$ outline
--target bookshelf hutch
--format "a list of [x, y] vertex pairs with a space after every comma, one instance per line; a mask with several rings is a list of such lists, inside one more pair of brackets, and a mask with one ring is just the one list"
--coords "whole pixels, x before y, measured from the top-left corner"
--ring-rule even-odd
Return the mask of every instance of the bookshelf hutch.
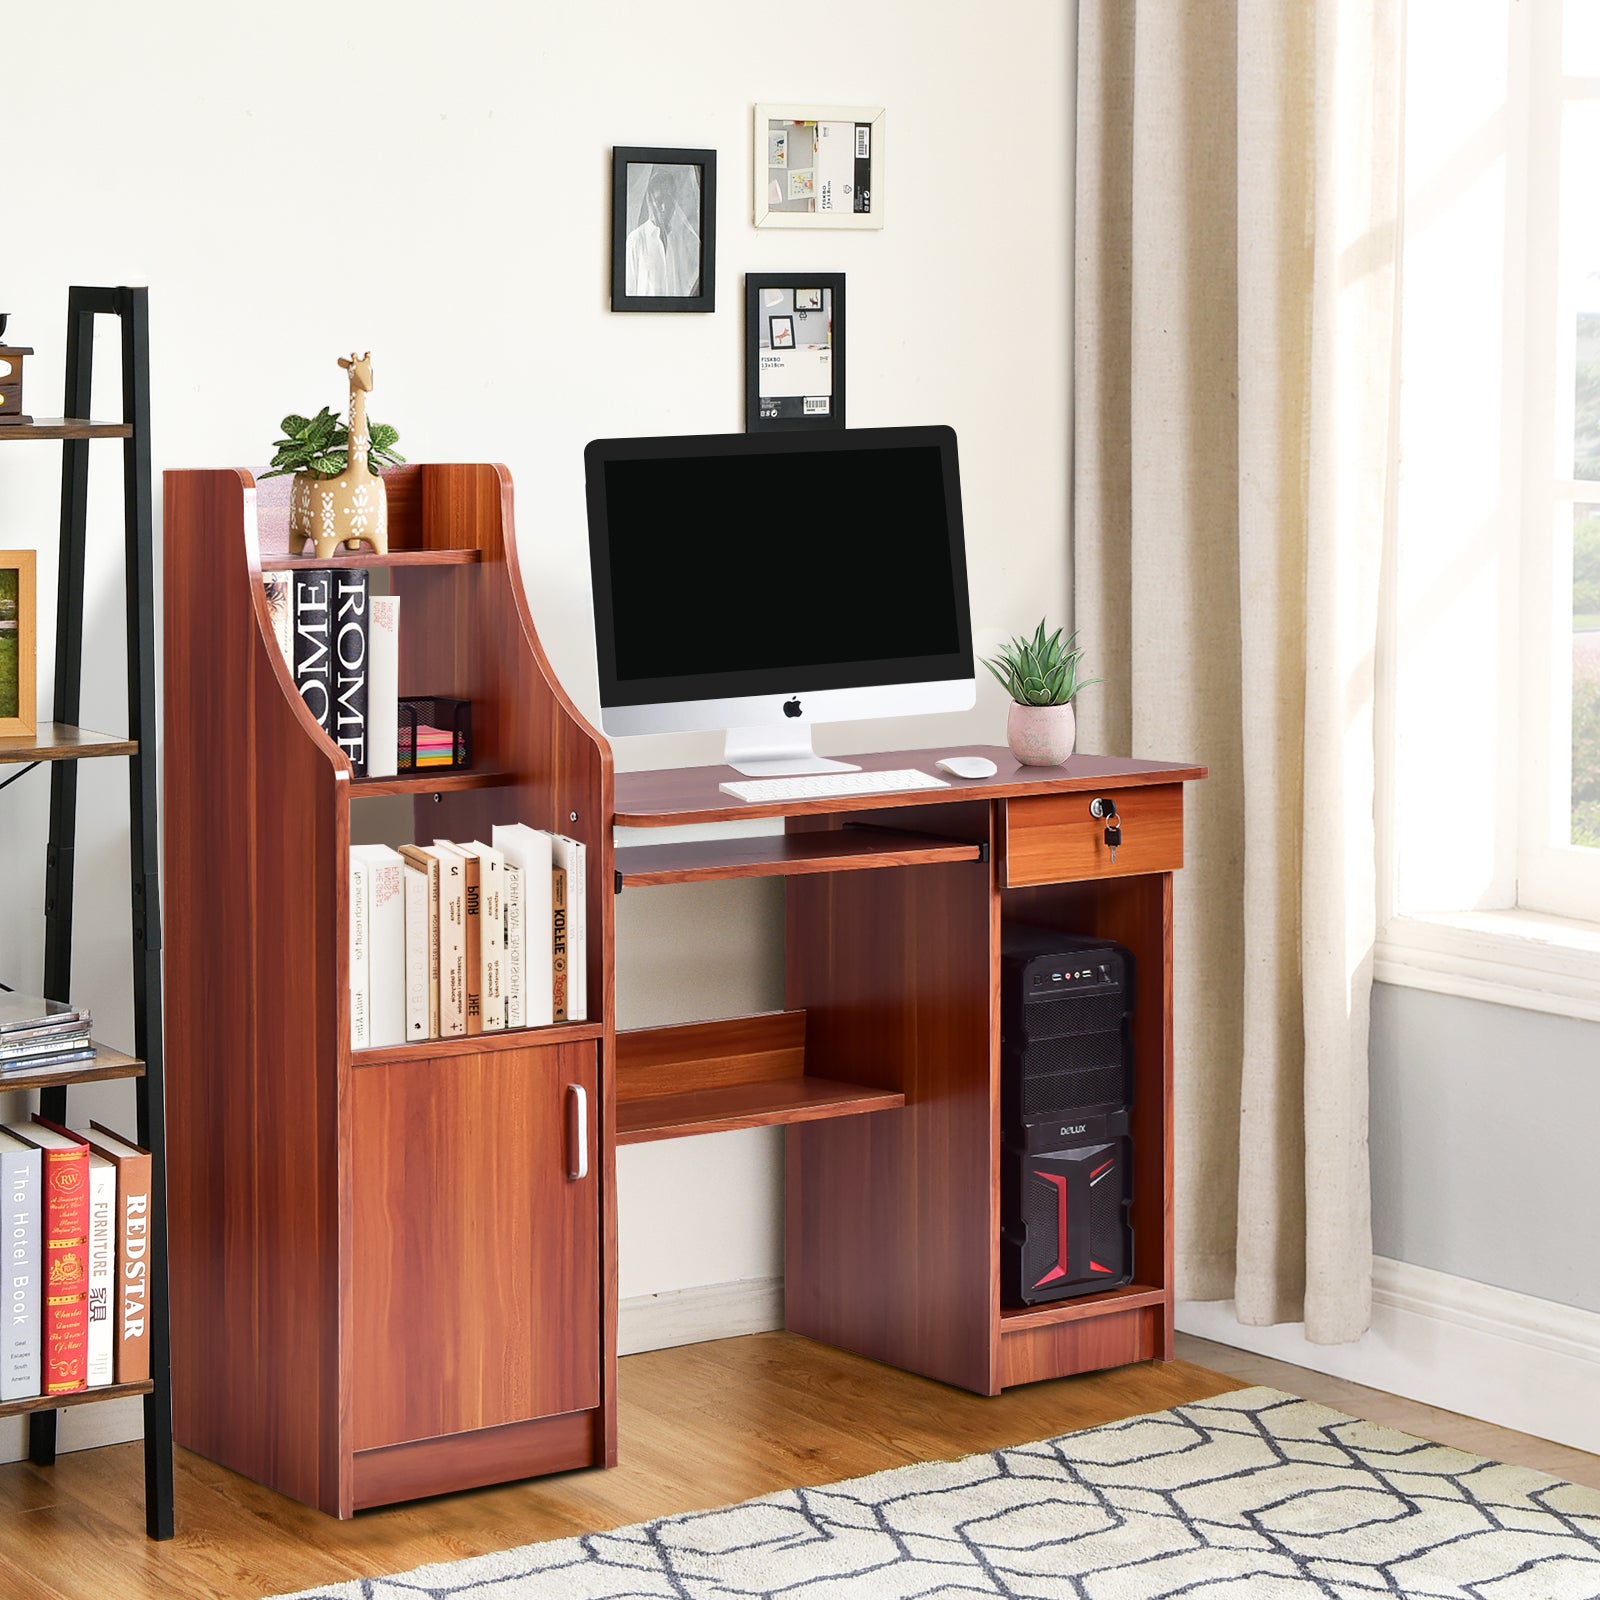
[[[50, 439], [63, 444], [53, 719], [30, 735], [0, 736], [0, 767], [19, 769], [0, 779], [1, 790], [42, 764], [51, 772], [51, 794], [46, 876], [43, 989], [50, 999], [71, 999], [78, 761], [120, 757], [128, 760], [134, 1035], [132, 1055], [97, 1043], [95, 1059], [75, 1067], [10, 1071], [0, 1077], [0, 1093], [37, 1091], [42, 1114], [58, 1122], [66, 1118], [70, 1086], [122, 1078], [134, 1079], [137, 1141], [152, 1154], [150, 1250], [148, 1259], [150, 1379], [88, 1388], [63, 1395], [0, 1402], [0, 1415], [29, 1414], [29, 1460], [40, 1466], [55, 1462], [58, 1408], [129, 1396], [142, 1396], [146, 1526], [151, 1539], [172, 1538], [174, 1523], [164, 1215], [165, 1138], [163, 1128], [161, 928], [157, 866], [157, 800], [155, 752], [154, 565], [151, 492], [148, 289], [73, 286], [69, 291], [63, 416], [0, 425], [0, 443]], [[122, 440], [128, 721], [126, 738], [78, 727], [82, 681], [90, 441]], [[121, 344], [122, 422], [88, 421], [92, 389], [95, 317], [117, 317]]]
[[[780, 1123], [787, 1126], [786, 1317], [789, 1328], [985, 1394], [1037, 1378], [1172, 1355], [1171, 1111], [1171, 883], [1182, 862], [1182, 787], [1201, 767], [1080, 757], [1055, 770], [1024, 769], [995, 749], [996, 776], [929, 791], [748, 806], [719, 793], [720, 768], [614, 775], [608, 746], [564, 694], [539, 644], [518, 569], [510, 475], [495, 465], [422, 465], [389, 472], [390, 554], [336, 556], [350, 566], [387, 567], [402, 598], [400, 691], [473, 700], [474, 768], [360, 781], [298, 699], [272, 635], [260, 574], [294, 565], [246, 470], [166, 474], [167, 728], [166, 813], [174, 1400], [177, 1441], [330, 1514], [617, 1459], [615, 1149], [623, 1144]], [[348, 1043], [347, 867], [352, 809], [374, 794], [413, 796], [415, 838], [486, 839], [493, 823], [519, 821], [581, 839], [588, 848], [588, 1021], [352, 1053]], [[1011, 916], [1129, 944], [1143, 974], [1136, 1002], [1136, 1281], [1123, 1288], [1027, 1311], [1002, 1305], [999, 1283], [999, 932]], [[706, 880], [780, 875], [787, 888], [787, 1007], [773, 1014], [616, 1032], [613, 894]], [[781, 834], [616, 846], [613, 830], [708, 825], [781, 816]], [[1114, 864], [1088, 802], [1114, 794], [1126, 831]], [[858, 758], [866, 766], [930, 768], [940, 750]]]

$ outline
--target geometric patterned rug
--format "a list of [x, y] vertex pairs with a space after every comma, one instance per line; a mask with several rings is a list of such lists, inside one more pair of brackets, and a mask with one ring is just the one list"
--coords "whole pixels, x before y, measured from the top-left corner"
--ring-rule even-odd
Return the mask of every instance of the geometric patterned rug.
[[838, 1484], [780, 1492], [742, 1504], [304, 1592], [299, 1600], [629, 1600], [669, 1596], [669, 1600], [935, 1600], [985, 1596], [1086, 1600], [1274, 1600], [1448, 1597], [1452, 1600], [1596, 1600], [1600, 1595], [1600, 1492], [1382, 1428], [1270, 1388], [1253, 1388], [1015, 1448], [895, 1469]]

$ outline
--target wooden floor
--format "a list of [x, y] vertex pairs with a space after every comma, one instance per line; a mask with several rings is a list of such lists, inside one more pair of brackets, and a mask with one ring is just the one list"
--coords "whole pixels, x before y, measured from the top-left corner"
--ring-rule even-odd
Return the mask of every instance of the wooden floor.
[[1216, 1345], [1180, 1338], [1180, 1359], [1015, 1389], [996, 1399], [980, 1398], [788, 1335], [770, 1334], [630, 1356], [621, 1362], [621, 1465], [363, 1514], [342, 1525], [181, 1451], [177, 1455], [177, 1538], [155, 1545], [143, 1536], [141, 1447], [131, 1444], [63, 1456], [53, 1469], [0, 1465], [0, 1595], [6, 1600], [245, 1600], [642, 1520], [653, 1516], [731, 1503], [782, 1488], [840, 1480], [884, 1468], [1023, 1442], [1264, 1382], [1365, 1417], [1505, 1460], [1520, 1462], [1600, 1487], [1600, 1459]]

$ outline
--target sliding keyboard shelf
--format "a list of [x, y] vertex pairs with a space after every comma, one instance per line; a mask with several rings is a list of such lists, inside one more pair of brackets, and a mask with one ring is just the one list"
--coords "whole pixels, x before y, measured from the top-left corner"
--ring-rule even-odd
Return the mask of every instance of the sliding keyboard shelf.
[[719, 1131], [803, 1122], [903, 1108], [906, 1096], [897, 1087], [856, 1084], [805, 1072], [805, 1012], [785, 1011], [715, 1021], [622, 1032], [617, 1035], [617, 1144], [629, 1144]]
[[669, 844], [619, 847], [614, 854], [620, 888], [740, 878], [783, 876], [985, 860], [984, 845], [870, 826], [847, 826], [840, 829], [807, 833], [765, 835]]

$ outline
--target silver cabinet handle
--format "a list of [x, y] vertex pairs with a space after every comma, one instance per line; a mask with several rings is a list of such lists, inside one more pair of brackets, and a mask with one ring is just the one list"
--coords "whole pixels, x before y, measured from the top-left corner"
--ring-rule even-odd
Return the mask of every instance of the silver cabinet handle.
[[574, 1084], [568, 1086], [568, 1179], [576, 1181], [587, 1177], [589, 1168], [587, 1121], [587, 1095], [584, 1086]]

